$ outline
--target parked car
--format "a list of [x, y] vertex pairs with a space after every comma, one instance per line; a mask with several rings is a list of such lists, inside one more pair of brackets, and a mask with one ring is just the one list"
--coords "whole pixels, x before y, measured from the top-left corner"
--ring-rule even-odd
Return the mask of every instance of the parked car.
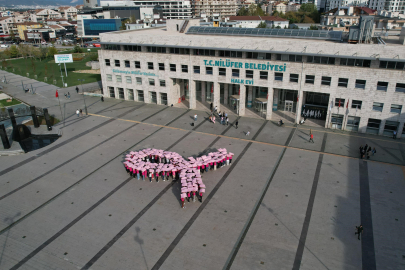
[[7, 48], [10, 46], [7, 44], [1, 44], [0, 48], [1, 47], [2, 48]]

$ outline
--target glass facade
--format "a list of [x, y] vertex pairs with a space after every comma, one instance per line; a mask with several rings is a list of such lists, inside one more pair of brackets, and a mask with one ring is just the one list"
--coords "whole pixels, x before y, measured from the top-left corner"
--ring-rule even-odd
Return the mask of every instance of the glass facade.
[[87, 36], [96, 36], [102, 33], [114, 31], [118, 31], [121, 25], [121, 19], [85, 19], [83, 20], [84, 28], [84, 34]]

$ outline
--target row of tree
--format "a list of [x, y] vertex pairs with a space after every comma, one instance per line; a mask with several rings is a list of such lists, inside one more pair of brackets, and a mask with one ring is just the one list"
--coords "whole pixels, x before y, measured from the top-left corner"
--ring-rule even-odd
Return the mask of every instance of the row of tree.
[[41, 60], [47, 57], [52, 57], [59, 52], [57, 50], [55, 47], [35, 47], [31, 45], [25, 45], [21, 44], [17, 46], [16, 45], [12, 45], [11, 47], [6, 49], [1, 55], [1, 58], [6, 59], [22, 57], [26, 59], [27, 58], [32, 57], [30, 58], [35, 58]]
[[[275, 16], [286, 19], [288, 19], [290, 24], [293, 23], [320, 23], [320, 14], [317, 9], [316, 5], [308, 3], [309, 4], [302, 4], [298, 11], [289, 11], [285, 13], [274, 11], [272, 15]], [[238, 11], [237, 16], [264, 16], [268, 15], [262, 10], [261, 5], [250, 4], [248, 8], [243, 7]]]

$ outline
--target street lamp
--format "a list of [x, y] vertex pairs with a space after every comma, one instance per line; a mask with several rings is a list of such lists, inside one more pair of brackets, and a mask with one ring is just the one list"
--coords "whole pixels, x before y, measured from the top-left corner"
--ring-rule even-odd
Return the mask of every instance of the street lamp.
[[59, 62], [58, 66], [59, 64], [61, 74], [62, 82], [62, 89], [64, 86], [63, 73], [62, 74], [61, 65]]
[[79, 79], [77, 80], [81, 82], [81, 83], [83, 98], [83, 99], [85, 107], [85, 111], [86, 115], [88, 115], [87, 108], [85, 101], [84, 89], [83, 88], [82, 82], [86, 80], [84, 79]]

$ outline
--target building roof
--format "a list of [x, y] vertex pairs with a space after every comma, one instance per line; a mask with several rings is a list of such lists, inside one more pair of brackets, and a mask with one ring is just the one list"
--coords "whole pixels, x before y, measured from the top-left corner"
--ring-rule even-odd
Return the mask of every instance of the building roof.
[[62, 6], [57, 9], [62, 10], [68, 9], [71, 7], [69, 6]]
[[0, 17], [0, 21], [11, 18], [13, 17], [5, 16], [7, 17]]
[[55, 29], [64, 29], [64, 27], [57, 24], [55, 25], [49, 25], [50, 28]]
[[374, 10], [368, 7], [355, 7], [360, 10], [361, 10], [368, 15], [374, 15], [376, 11], [377, 10]]
[[28, 25], [26, 26], [35, 25], [41, 25], [41, 23], [35, 22], [24, 22], [22, 23], [17, 23], [14, 25]]
[[229, 20], [240, 21], [287, 21], [289, 20], [285, 19], [275, 16], [230, 16]]
[[48, 19], [45, 21], [53, 21], [58, 22], [63, 21], [67, 21], [67, 19], [61, 18], [54, 18], [52, 19]]

